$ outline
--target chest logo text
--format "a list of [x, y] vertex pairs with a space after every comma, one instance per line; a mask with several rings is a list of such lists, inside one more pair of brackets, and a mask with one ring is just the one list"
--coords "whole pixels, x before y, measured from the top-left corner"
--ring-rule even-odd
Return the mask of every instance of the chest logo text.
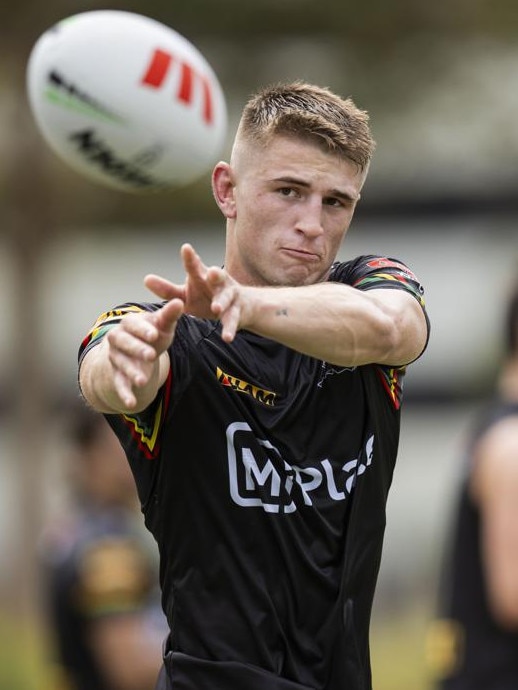
[[327, 458], [305, 467], [287, 463], [269, 440], [257, 438], [249, 425], [245, 422], [235, 422], [228, 426], [226, 434], [231, 499], [238, 505], [245, 507], [260, 507], [270, 513], [291, 513], [297, 510], [297, 503], [312, 507], [316, 496], [335, 501], [344, 501], [352, 491], [359, 476], [363, 474], [372, 463], [374, 443], [374, 435], [369, 436], [358, 457], [346, 461], [338, 467]]
[[276, 393], [259, 387], [249, 383], [246, 381], [226, 373], [218, 367], [216, 369], [216, 375], [219, 382], [224, 386], [232, 388], [234, 391], [245, 394], [251, 395], [253, 399], [268, 406], [274, 406], [277, 395]]

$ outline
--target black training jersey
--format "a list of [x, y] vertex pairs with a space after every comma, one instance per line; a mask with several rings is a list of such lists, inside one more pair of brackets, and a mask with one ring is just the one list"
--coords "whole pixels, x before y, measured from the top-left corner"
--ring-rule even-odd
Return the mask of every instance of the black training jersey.
[[441, 679], [438, 685], [442, 690], [516, 690], [518, 686], [518, 633], [499, 626], [491, 614], [486, 585], [481, 552], [481, 532], [479, 508], [471, 497], [469, 489], [470, 476], [473, 468], [472, 449], [479, 440], [492, 426], [508, 416], [518, 416], [518, 405], [496, 401], [483, 413], [473, 432], [467, 456], [467, 472], [460, 493], [456, 514], [456, 520], [444, 567], [440, 606], [441, 619], [433, 627], [437, 639], [433, 645], [442, 651], [437, 657], [438, 666], [436, 672]]
[[[156, 538], [160, 549], [163, 604], [170, 626], [171, 677], [186, 688], [217, 687], [256, 690], [312, 688], [319, 690], [367, 690], [370, 686], [368, 627], [385, 523], [385, 504], [397, 451], [403, 369], [382, 366], [336, 367], [246, 331], [239, 331], [231, 345], [221, 340], [219, 323], [182, 315], [170, 350], [171, 368], [169, 378], [151, 408], [135, 416], [108, 415], [108, 420], [123, 444], [135, 476], [147, 526]], [[334, 266], [330, 278], [364, 290], [377, 288], [409, 290], [423, 305], [422, 288], [407, 267], [393, 259], [367, 256]], [[157, 309], [160, 305], [125, 305], [102, 316], [81, 347], [83, 355], [108, 329], [130, 310]]]

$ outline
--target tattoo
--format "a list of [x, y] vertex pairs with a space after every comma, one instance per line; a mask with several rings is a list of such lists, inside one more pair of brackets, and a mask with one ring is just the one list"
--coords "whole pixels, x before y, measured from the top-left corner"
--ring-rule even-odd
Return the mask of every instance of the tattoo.
[[284, 308], [281, 308], [276, 311], [276, 315], [281, 316], [288, 316], [288, 310], [285, 306]]

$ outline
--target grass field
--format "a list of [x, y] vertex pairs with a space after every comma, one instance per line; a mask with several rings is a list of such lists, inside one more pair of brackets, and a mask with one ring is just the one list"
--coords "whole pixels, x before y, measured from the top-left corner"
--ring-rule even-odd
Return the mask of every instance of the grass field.
[[41, 679], [41, 667], [38, 661], [39, 635], [30, 625], [24, 625], [2, 616], [0, 620], [0, 690], [36, 690]]
[[432, 690], [430, 675], [426, 665], [425, 647], [426, 633], [429, 620], [427, 609], [415, 605], [411, 609], [396, 616], [389, 616], [375, 619], [371, 629], [371, 652], [374, 690]]

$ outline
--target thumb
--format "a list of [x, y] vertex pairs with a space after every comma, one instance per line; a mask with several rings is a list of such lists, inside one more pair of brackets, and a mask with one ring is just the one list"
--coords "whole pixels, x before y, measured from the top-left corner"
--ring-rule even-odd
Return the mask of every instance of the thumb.
[[178, 320], [184, 312], [184, 302], [180, 299], [172, 299], [154, 313], [154, 321], [155, 325], [160, 332], [164, 334], [173, 334]]

